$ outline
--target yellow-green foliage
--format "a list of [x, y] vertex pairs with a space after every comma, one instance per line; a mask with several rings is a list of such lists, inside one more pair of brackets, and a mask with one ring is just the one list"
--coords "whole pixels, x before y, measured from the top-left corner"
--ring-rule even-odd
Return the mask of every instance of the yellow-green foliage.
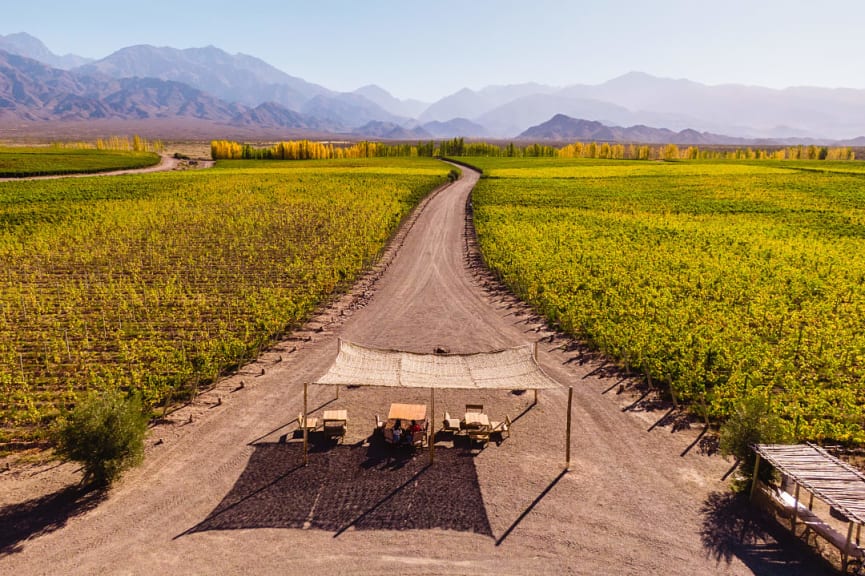
[[91, 149], [111, 151], [148, 152], [161, 153], [164, 149], [163, 143], [160, 140], [150, 141], [138, 135], [134, 135], [132, 138], [126, 137], [114, 136], [107, 138], [100, 138], [93, 142], [55, 142], [50, 146], [61, 149]]
[[674, 144], [651, 145], [617, 144], [602, 142], [577, 142], [558, 148], [537, 143], [519, 146], [511, 142], [505, 146], [483, 142], [467, 142], [461, 137], [441, 141], [412, 144], [388, 144], [377, 142], [342, 143], [302, 141], [287, 141], [260, 148], [232, 141], [220, 140], [211, 142], [212, 159], [261, 159], [280, 160], [391, 157], [439, 156], [443, 157], [560, 158], [652, 160], [676, 161], [681, 160], [846, 160], [854, 160], [855, 156], [851, 148], [804, 146], [774, 149], [739, 148], [735, 149], [701, 149], [695, 145], [682, 149]]
[[374, 259], [406, 213], [431, 189], [446, 181], [449, 166], [427, 159], [372, 160], [283, 163], [236, 161], [220, 163], [214, 170], [150, 174], [124, 177], [0, 183], [0, 441], [41, 434], [41, 425], [84, 390], [121, 388], [139, 389], [149, 406], [191, 393], [196, 387], [255, 354], [274, 337], [299, 325], [319, 303], [350, 284]]
[[364, 141], [349, 145], [337, 145], [306, 140], [279, 142], [268, 147], [260, 148], [232, 141], [220, 140], [211, 142], [211, 157], [216, 160], [251, 159], [286, 160], [334, 159], [352, 159], [386, 157], [404, 157], [433, 156], [431, 146], [428, 154], [419, 153], [418, 148], [423, 146], [388, 144]]
[[71, 146], [53, 146], [47, 147], [0, 147], [0, 177], [21, 177], [81, 173], [93, 173], [117, 170], [139, 168], [155, 165], [159, 162], [159, 156], [153, 152], [139, 151], [99, 150], [93, 148]]
[[[767, 396], [794, 438], [865, 442], [865, 181], [861, 175], [812, 172], [814, 164], [793, 162], [749, 165], [722, 163], [644, 163], [623, 161], [470, 159], [491, 176], [482, 180], [472, 197], [480, 245], [486, 261], [514, 291], [566, 331], [591, 342], [601, 351], [650, 376], [653, 383], [671, 387], [677, 399], [722, 420], [746, 396]], [[825, 167], [848, 171], [849, 165], [821, 162]]]

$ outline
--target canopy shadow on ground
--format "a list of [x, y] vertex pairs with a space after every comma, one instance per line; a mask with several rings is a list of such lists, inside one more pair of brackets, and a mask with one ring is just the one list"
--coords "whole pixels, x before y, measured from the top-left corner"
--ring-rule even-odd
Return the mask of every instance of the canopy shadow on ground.
[[828, 562], [811, 551], [774, 520], [759, 512], [749, 503], [747, 494], [715, 492], [709, 495], [701, 510], [703, 517], [701, 540], [708, 555], [719, 563], [729, 564], [734, 557], [739, 558], [756, 576], [828, 576], [838, 574]]
[[492, 532], [483, 502], [473, 460], [460, 450], [436, 448], [434, 465], [429, 465], [429, 452], [393, 447], [378, 441], [370, 444], [319, 446], [309, 452], [308, 466], [302, 466], [303, 452], [302, 444], [297, 442], [257, 444], [246, 468], [228, 494], [204, 520], [180, 536], [203, 531], [261, 528], [317, 529], [335, 532], [337, 536], [348, 529], [371, 530], [441, 529], [470, 532], [492, 537]]

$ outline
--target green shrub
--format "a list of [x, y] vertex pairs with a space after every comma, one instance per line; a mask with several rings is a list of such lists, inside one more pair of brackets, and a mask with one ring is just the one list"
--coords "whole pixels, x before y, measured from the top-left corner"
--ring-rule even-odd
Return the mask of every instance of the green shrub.
[[144, 440], [148, 419], [138, 395], [127, 396], [119, 391], [98, 393], [93, 392], [84, 398], [58, 422], [55, 432], [56, 450], [61, 457], [82, 463], [85, 473], [83, 482], [103, 486], [110, 485], [126, 469], [140, 462], [143, 452]]
[[[749, 396], [737, 405], [721, 428], [719, 448], [725, 456], [733, 455], [739, 462], [744, 484], [740, 487], [745, 488], [750, 484], [757, 456], [750, 447], [755, 444], [784, 443], [786, 436], [782, 419], [773, 413], [769, 400], [762, 396]], [[768, 465], [761, 467], [761, 479], [767, 480], [773, 472]]]

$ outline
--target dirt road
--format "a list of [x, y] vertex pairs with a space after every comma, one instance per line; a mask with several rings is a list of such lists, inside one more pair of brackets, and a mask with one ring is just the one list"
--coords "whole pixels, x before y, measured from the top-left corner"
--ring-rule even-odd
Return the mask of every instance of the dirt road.
[[[0, 178], [0, 182], [30, 180], [46, 180], [66, 178], [78, 178], [100, 176], [113, 176], [129, 174], [149, 173], [176, 170], [190, 167], [188, 163], [171, 155], [165, 154], [160, 154], [160, 162], [154, 165], [141, 168], [126, 169], [103, 172], [72, 174], [62, 174], [39, 176], [32, 176], [21, 178]], [[200, 161], [196, 164], [196, 168], [204, 168], [212, 166], [213, 162], [208, 160]]]
[[[697, 437], [698, 429], [672, 433], [669, 427], [653, 426], [664, 413], [622, 411], [632, 400], [616, 394], [619, 379], [603, 376], [598, 364], [561, 349], [559, 340], [509, 299], [485, 289], [467, 254], [465, 205], [477, 175], [465, 169], [463, 179], [435, 195], [421, 211], [393, 259], [359, 301], [324, 312], [298, 339], [284, 342], [165, 425], [153, 429], [145, 464], [131, 473], [97, 506], [70, 509], [66, 517], [45, 522], [32, 539], [15, 542], [0, 560], [2, 574], [234, 574], [297, 573], [308, 574], [817, 574], [820, 570], [775, 544], [770, 536], [729, 519], [723, 476], [730, 463], [692, 450], [681, 456]], [[515, 421], [511, 438], [473, 454], [442, 440], [436, 465], [423, 469], [426, 452], [399, 461], [377, 459], [363, 441], [373, 429], [374, 414], [386, 412], [390, 401], [429, 401], [428, 393], [349, 389], [334, 400], [334, 389], [310, 386], [310, 407], [320, 416], [322, 406], [347, 408], [350, 418], [345, 446], [313, 453], [309, 470], [299, 469], [294, 419], [302, 407], [303, 385], [323, 374], [335, 356], [338, 336], [369, 345], [428, 352], [439, 346], [454, 352], [482, 351], [539, 340], [539, 362], [563, 387], [543, 393], [534, 407], [528, 394], [447, 392], [436, 397], [437, 420], [444, 409], [458, 413], [466, 401], [482, 401], [493, 415], [509, 414]], [[574, 389], [573, 457], [570, 471], [563, 475], [565, 406], [568, 385]], [[356, 488], [373, 474], [385, 481], [392, 476], [395, 488], [365, 500]], [[299, 514], [291, 509], [309, 495]], [[414, 496], [432, 488], [424, 499]]]

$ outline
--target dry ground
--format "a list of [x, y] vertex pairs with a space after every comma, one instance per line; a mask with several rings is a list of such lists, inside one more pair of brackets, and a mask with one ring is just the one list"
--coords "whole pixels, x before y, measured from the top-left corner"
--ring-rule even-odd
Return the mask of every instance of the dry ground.
[[[431, 196], [395, 240], [381, 265], [358, 284], [353, 293], [323, 312], [302, 331], [150, 430], [147, 459], [107, 495], [83, 495], [71, 488], [54, 492], [75, 476], [74, 467], [11, 469], [0, 476], [0, 574], [212, 574], [216, 573], [391, 574], [822, 574], [826, 570], [770, 526], [753, 522], [726, 490], [727, 460], [702, 454], [696, 444], [700, 427], [673, 432], [661, 410], [649, 411], [630, 394], [617, 394], [623, 380], [579, 348], [573, 348], [496, 287], [477, 264], [465, 216], [466, 201], [478, 175], [466, 169], [463, 179]], [[441, 436], [432, 468], [427, 465], [427, 453], [393, 452], [368, 441], [376, 413], [385, 414], [390, 402], [429, 402], [429, 392], [344, 388], [337, 399], [332, 388], [310, 386], [310, 406], [318, 416], [324, 407], [348, 409], [350, 421], [345, 443], [334, 448], [314, 442], [309, 467], [301, 467], [295, 419], [302, 406], [303, 384], [323, 375], [335, 356], [338, 336], [367, 345], [429, 352], [438, 347], [454, 352], [483, 351], [538, 341], [540, 364], [563, 388], [541, 393], [537, 406], [529, 393], [447, 391], [436, 394], [437, 421], [445, 409], [458, 414], [466, 402], [483, 402], [494, 420], [509, 415], [514, 421], [512, 437], [478, 452]], [[570, 471], [563, 473], [567, 387], [574, 388], [573, 452]]]

